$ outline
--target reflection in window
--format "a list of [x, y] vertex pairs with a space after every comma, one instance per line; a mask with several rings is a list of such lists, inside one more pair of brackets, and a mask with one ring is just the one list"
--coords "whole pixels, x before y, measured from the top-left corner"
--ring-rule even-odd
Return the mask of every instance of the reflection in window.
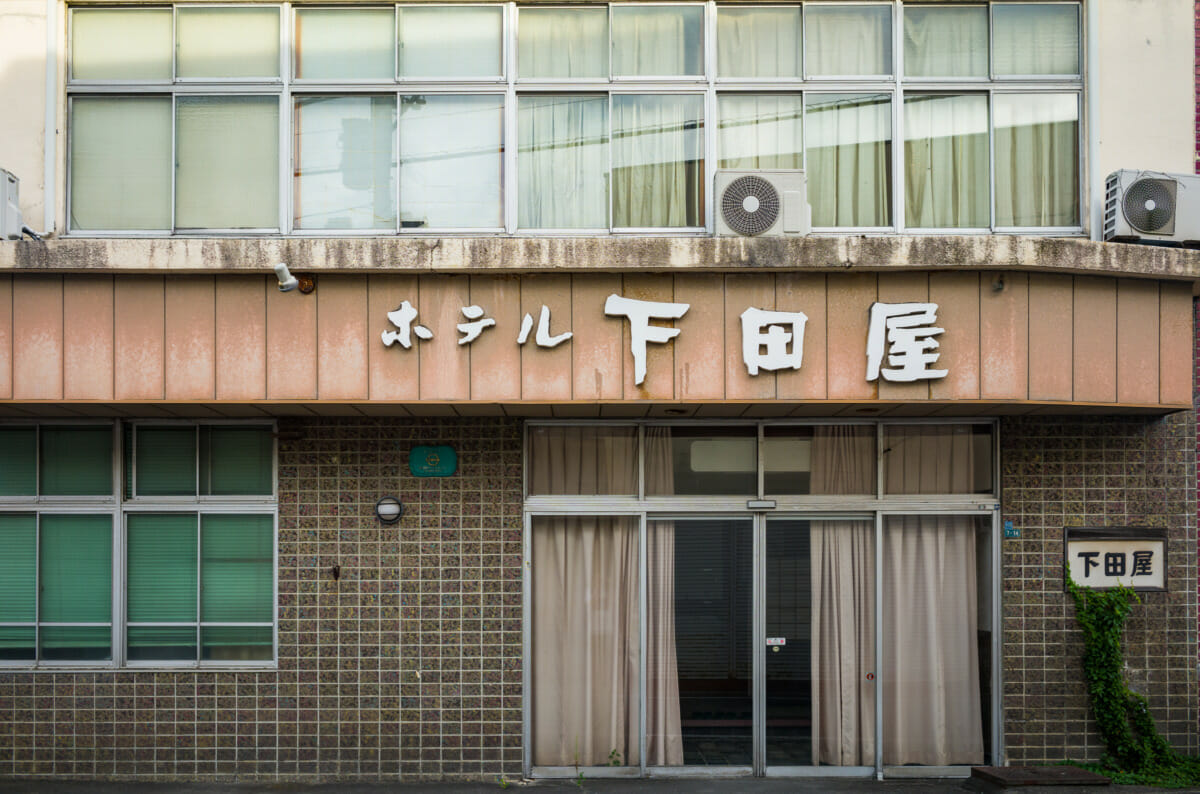
[[910, 5], [904, 8], [904, 74], [909, 77], [976, 78], [988, 78], [988, 11], [986, 6], [963, 7]]
[[608, 221], [608, 97], [575, 95], [571, 96], [527, 96], [519, 98], [518, 142], [518, 224], [520, 228], [585, 229], [607, 228]]
[[502, 49], [503, 8], [498, 6], [441, 6], [425, 8], [407, 6], [399, 8], [399, 77], [404, 78], [496, 78], [503, 74]]
[[567, 79], [590, 78], [607, 79], [609, 59], [608, 13], [606, 8], [536, 8], [528, 7], [519, 9], [518, 56], [518, 70], [520, 78]]
[[998, 3], [993, 6], [994, 34], [994, 68], [996, 76], [1023, 76], [1076, 75], [1080, 73], [1079, 54], [1079, 9], [1075, 4]]
[[1074, 93], [1055, 94], [998, 94], [994, 97], [996, 224], [1001, 227], [1074, 226], [1079, 225], [1079, 95]]
[[295, 76], [300, 79], [345, 80], [392, 80], [395, 67], [394, 13], [391, 8], [301, 8], [296, 10]]
[[619, 95], [612, 98], [613, 110], [613, 225], [617, 227], [696, 227], [704, 224], [703, 96], [697, 95], [679, 96], [659, 95]]
[[904, 103], [905, 141], [905, 204], [906, 224], [911, 227], [942, 228], [986, 228], [990, 223], [988, 124], [987, 96], [982, 94], [958, 96], [906, 96]]
[[807, 94], [808, 194], [814, 226], [881, 227], [891, 225], [891, 101], [889, 95]]
[[662, 77], [704, 75], [703, 18], [703, 6], [647, 6], [619, 5], [612, 8], [613, 40], [612, 51], [613, 55], [612, 68], [614, 76]]
[[806, 9], [806, 72], [808, 76], [872, 76], [892, 74], [891, 6], [829, 6], [811, 6]]
[[799, 6], [749, 8], [717, 7], [717, 75], [723, 78], [799, 78], [802, 73], [801, 11]]
[[723, 94], [718, 96], [719, 126], [719, 167], [734, 169], [803, 169], [803, 97], [799, 94]]

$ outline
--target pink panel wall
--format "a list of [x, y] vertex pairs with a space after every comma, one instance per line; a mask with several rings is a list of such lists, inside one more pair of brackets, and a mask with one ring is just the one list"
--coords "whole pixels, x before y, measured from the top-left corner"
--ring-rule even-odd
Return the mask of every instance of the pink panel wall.
[[266, 279], [257, 277], [237, 278], [216, 278], [215, 295], [216, 335], [216, 388], [218, 400], [248, 400], [263, 399], [266, 395]]
[[[624, 317], [609, 317], [610, 322], [621, 323], [623, 331], [624, 382], [623, 397], [627, 400], [669, 400], [674, 398], [674, 377], [675, 355], [674, 340], [661, 344], [648, 342], [646, 359], [647, 367], [644, 382], [639, 385], [635, 384], [634, 362], [630, 350], [630, 321]], [[622, 296], [638, 300], [674, 303], [674, 278], [668, 274], [628, 274], [623, 277]], [[676, 320], [652, 320], [650, 324], [679, 328]], [[603, 301], [599, 308], [603, 311]]]
[[[981, 280], [980, 316], [981, 382], [981, 398], [986, 399], [1025, 400], [1028, 394], [1028, 277], [1022, 273], [994, 274], [991, 280], [986, 273]], [[995, 282], [996, 275], [1002, 277], [1002, 282]], [[1002, 287], [997, 290], [989, 284]]]
[[1073, 333], [1074, 291], [1073, 276], [1036, 273], [1029, 275], [1029, 337], [1028, 341], [1029, 369], [1028, 397], [1032, 400], [1071, 400], [1074, 388], [1073, 377]]
[[1075, 277], [1074, 345], [1074, 400], [1089, 402], [1115, 402], [1117, 397], [1116, 356], [1116, 280], [1109, 278]]
[[166, 308], [165, 391], [167, 400], [212, 400], [216, 391], [216, 331], [215, 278], [206, 276], [180, 276], [166, 280], [165, 304]]
[[35, 276], [14, 279], [12, 288], [13, 348], [13, 399], [58, 399], [62, 398], [63, 342], [63, 280], [61, 276]]
[[117, 279], [114, 285], [114, 397], [118, 400], [160, 400], [164, 398], [165, 302], [165, 287], [163, 278], [138, 277]]
[[13, 384], [12, 380], [13, 368], [13, 301], [12, 280], [11, 276], [0, 276], [0, 399], [10, 399], [12, 395]]
[[1117, 380], [1117, 402], [1128, 404], [1152, 404], [1157, 402], [1159, 390], [1159, 285], [1152, 281], [1122, 279], [1117, 283], [1116, 328], [1117, 352], [1116, 374]]
[[873, 273], [829, 278], [827, 282], [827, 323], [828, 399], [872, 400], [877, 397], [876, 385], [866, 380], [866, 342], [868, 330], [869, 307], [877, 298], [877, 278]]
[[63, 313], [68, 331], [64, 338], [63, 397], [67, 399], [92, 400], [112, 400], [114, 393], [114, 280], [112, 276], [74, 275], [64, 282]]
[[968, 400], [978, 399], [980, 394], [980, 275], [972, 272], [934, 272], [929, 275], [929, 299], [938, 305], [938, 325], [948, 330], [939, 337], [941, 358], [938, 367], [949, 370], [945, 378], [930, 382], [930, 398], [937, 400], [963, 399]]
[[573, 396], [575, 400], [621, 399], [625, 376], [624, 369], [628, 349], [624, 334], [625, 321], [604, 316], [605, 299], [611, 294], [622, 294], [622, 276], [615, 274], [593, 277], [573, 276], [572, 289], [572, 329], [575, 335], [571, 341]]
[[1190, 406], [1192, 400], [1192, 356], [1193, 334], [1191, 285], [1186, 282], [1162, 282], [1160, 292], [1160, 332], [1161, 346], [1159, 403]]
[[[318, 368], [317, 327], [318, 293], [304, 295], [297, 290], [283, 293], [268, 283], [265, 290], [266, 345], [266, 387], [268, 399], [314, 399], [318, 397], [317, 376]], [[323, 279], [324, 287], [336, 279]], [[323, 285], [319, 284], [317, 288], [320, 293]]]
[[413, 343], [419, 354], [421, 371], [420, 386], [420, 399], [439, 400], [468, 400], [470, 395], [470, 372], [469, 357], [458, 343], [460, 336], [456, 326], [466, 320], [460, 309], [470, 305], [469, 279], [465, 276], [424, 276], [419, 279], [420, 302], [415, 304], [419, 311], [418, 320], [433, 332], [433, 339]]
[[418, 280], [416, 276], [372, 275], [368, 282], [368, 325], [366, 329], [370, 399], [382, 401], [411, 401], [419, 398], [419, 358], [415, 351], [405, 349], [398, 341], [386, 347], [382, 341], [382, 333], [398, 330], [387, 318], [388, 313], [396, 311], [404, 301], [415, 302], [418, 294]]
[[368, 332], [368, 293], [366, 276], [348, 276], [335, 279], [325, 279], [315, 293], [317, 309], [317, 356], [318, 394], [322, 400], [362, 400], [368, 398], [368, 346], [372, 341]]
[[675, 349], [675, 392], [679, 400], [698, 400], [723, 399], [726, 390], [725, 369], [728, 357], [736, 357], [740, 361], [740, 350], [727, 347], [728, 334], [723, 277], [716, 274], [681, 274], [674, 277], [676, 301], [690, 304], [689, 312], [675, 324], [680, 330], [680, 334], [673, 342]]
[[[520, 396], [527, 400], [570, 400], [572, 395], [573, 353], [590, 331], [580, 335], [573, 313], [572, 277], [567, 274], [521, 278], [512, 282], [520, 290], [520, 317], [528, 314], [534, 324], [525, 345], [519, 347]], [[543, 305], [549, 309], [549, 323], [548, 334], [553, 338], [570, 331], [572, 337], [552, 347], [539, 347], [535, 340]], [[518, 329], [505, 329], [504, 339], [516, 349], [514, 340], [519, 331], [519, 317]]]
[[[479, 320], [492, 319], [496, 325], [485, 328], [477, 339], [461, 351], [470, 357], [470, 399], [489, 402], [520, 399], [522, 395], [522, 370], [523, 350], [517, 343], [522, 317], [522, 285], [518, 278], [506, 276], [471, 276], [470, 281], [470, 302], [485, 311]], [[538, 350], [533, 340], [541, 304], [531, 312], [534, 325], [525, 346]], [[463, 322], [472, 322], [463, 317]]]
[[[878, 282], [878, 298], [880, 302], [893, 304], [914, 302], [924, 303], [929, 301], [929, 276], [925, 272], [895, 274], [880, 274]], [[920, 380], [909, 383], [888, 382], [881, 377], [877, 383], [879, 399], [905, 401], [924, 401], [930, 398], [930, 381]], [[973, 329], [969, 326], [948, 326], [941, 306], [937, 315], [937, 327], [949, 328], [948, 335], [971, 333]], [[950, 370], [954, 369], [941, 346], [947, 334], [942, 334], [932, 338], [939, 343], [938, 351], [940, 355], [938, 363], [930, 368]], [[881, 367], [888, 367], [885, 347], [885, 358]]]
[[802, 367], [798, 370], [786, 370], [776, 373], [776, 394], [778, 399], [799, 399], [814, 400], [825, 399], [827, 392], [827, 351], [826, 278], [824, 274], [782, 274], [775, 275], [775, 305], [777, 310], [804, 313], [807, 317], [804, 335]]
[[774, 371], [762, 369], [755, 375], [750, 375], [745, 360], [742, 347], [742, 313], [750, 308], [772, 311], [776, 310], [775, 299], [775, 277], [769, 274], [745, 275], [726, 275], [725, 282], [725, 315], [724, 332], [728, 342], [724, 361], [725, 369], [725, 395], [727, 399], [744, 400], [774, 400], [776, 396], [776, 375]]

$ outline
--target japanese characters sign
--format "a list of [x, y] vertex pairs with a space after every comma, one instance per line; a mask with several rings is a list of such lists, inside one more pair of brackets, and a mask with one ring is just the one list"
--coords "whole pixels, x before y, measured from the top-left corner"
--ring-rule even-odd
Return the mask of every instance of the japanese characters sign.
[[[946, 330], [937, 326], [937, 303], [876, 303], [870, 307], [866, 352], [868, 381], [908, 382], [944, 378], [949, 370], [933, 368], [939, 358], [937, 337]], [[741, 313], [742, 359], [751, 377], [763, 371], [798, 370], [803, 366], [804, 335], [808, 317], [801, 311], [768, 310], [749, 306]], [[642, 385], [647, 375], [647, 345], [668, 343], [683, 331], [668, 324], [685, 316], [691, 307], [686, 303], [647, 301], [610, 294], [603, 305], [603, 314], [611, 318], [623, 318], [628, 324], [635, 385]], [[407, 351], [418, 342], [432, 340], [435, 332], [419, 322], [419, 309], [406, 300], [386, 315], [391, 327], [380, 334], [385, 347], [398, 343]], [[484, 307], [474, 304], [460, 308], [464, 321], [456, 325], [458, 346], [469, 345], [497, 324]], [[537, 317], [534, 344], [541, 348], [553, 348], [573, 338], [573, 332], [567, 329], [552, 335], [551, 309], [543, 304]], [[524, 347], [536, 322], [532, 314], [525, 313], [514, 341]]]
[[1166, 535], [1160, 530], [1127, 527], [1123, 528], [1088, 529], [1066, 528], [1066, 560], [1072, 579], [1079, 585], [1094, 588], [1111, 588], [1121, 585], [1140, 590], [1165, 590], [1166, 558]]

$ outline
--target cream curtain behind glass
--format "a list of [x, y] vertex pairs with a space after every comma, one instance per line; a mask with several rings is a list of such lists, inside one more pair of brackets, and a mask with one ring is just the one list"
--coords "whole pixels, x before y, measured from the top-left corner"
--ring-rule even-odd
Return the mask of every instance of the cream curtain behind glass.
[[[683, 761], [675, 624], [675, 525], [673, 521], [651, 520], [647, 525], [648, 569], [647, 598], [647, 694], [646, 699], [647, 765], [681, 765]], [[649, 427], [645, 430], [647, 493], [674, 494], [671, 435], [668, 427]]]
[[801, 77], [802, 66], [801, 12], [798, 6], [771, 8], [740, 8], [718, 7], [717, 12], [717, 32], [718, 76], [723, 78], [738, 77], [754, 78]]
[[523, 96], [518, 99], [518, 227], [549, 229], [606, 228], [608, 223], [608, 98], [604, 96]]
[[[968, 516], [889, 516], [884, 524], [882, 593], [884, 637], [882, 679], [883, 697], [883, 763], [892, 765], [909, 764], [943, 765], [983, 763], [983, 745], [977, 633], [977, 595], [974, 520]], [[970, 427], [931, 433], [929, 428], [895, 426], [888, 429], [889, 451], [884, 458], [888, 494], [972, 493], [974, 485]]]
[[890, 161], [891, 118], [890, 99], [885, 96], [809, 94], [807, 100], [806, 122], [808, 130], [808, 194], [814, 226], [871, 227], [890, 225], [891, 166]]
[[1080, 72], [1079, 53], [1079, 6], [1075, 4], [1000, 3], [993, 6], [994, 34], [993, 62], [996, 75], [1075, 75]]
[[[639, 620], [638, 615], [638, 520], [634, 516], [535, 517], [532, 532], [533, 654], [532, 667], [533, 685], [532, 763], [541, 766], [608, 765], [617, 752], [623, 765], [639, 764], [638, 703]], [[637, 467], [632, 437], [616, 437], [602, 428], [581, 427], [531, 434], [531, 493], [574, 493], [586, 495], [636, 492]]]
[[675, 6], [639, 7], [625, 5], [612, 8], [612, 72], [614, 76], [666, 77], [703, 74], [702, 8], [696, 6], [684, 7]]
[[988, 114], [986, 94], [960, 96], [909, 96], [904, 101], [906, 225], [910, 227], [941, 228], [984, 228], [990, 225]]
[[891, 6], [826, 6], [808, 6], [805, 17], [806, 72], [808, 76], [851, 76], [888, 75], [892, 74]]
[[1075, 226], [1079, 224], [1078, 123], [1078, 94], [996, 94], [994, 99], [996, 220], [997, 226]]
[[988, 9], [984, 6], [958, 8], [950, 6], [909, 6], [904, 9], [904, 73], [911, 77], [974, 77], [986, 79], [988, 75]]
[[613, 226], [618, 227], [694, 227], [703, 225], [704, 168], [703, 157], [703, 99], [700, 95], [680, 96], [656, 95], [619, 95], [613, 97]]
[[518, 74], [521, 79], [536, 78], [566, 79], [571, 78], [608, 78], [608, 12], [606, 8], [534, 8], [526, 7], [519, 9], [518, 53]]
[[801, 94], [725, 94], [718, 97], [719, 119], [719, 134], [718, 151], [720, 168], [756, 169], [803, 169], [803, 136], [802, 123], [803, 101]]
[[[874, 684], [866, 678], [874, 669], [874, 530], [872, 521], [847, 520], [839, 521], [815, 521], [811, 523], [812, 669], [813, 765], [873, 765], [875, 749]], [[868, 494], [874, 492], [876, 450], [873, 426], [820, 426], [813, 429], [811, 493], [816, 494]]]

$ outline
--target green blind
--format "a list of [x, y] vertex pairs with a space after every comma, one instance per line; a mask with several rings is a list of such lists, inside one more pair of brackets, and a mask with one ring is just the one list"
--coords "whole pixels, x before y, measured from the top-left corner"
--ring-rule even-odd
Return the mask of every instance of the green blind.
[[112, 428], [107, 426], [83, 427], [52, 427], [42, 426], [41, 431], [40, 491], [44, 495], [111, 495], [113, 490], [112, 477]]
[[138, 496], [175, 495], [194, 495], [196, 491], [196, 433], [194, 427], [172, 428], [138, 427], [136, 433], [135, 463], [136, 467], [136, 492]]
[[273, 630], [271, 626], [206, 626], [201, 629], [202, 652], [201, 659], [208, 661], [270, 661], [273, 657]]
[[127, 536], [127, 613], [129, 622], [195, 622], [197, 618], [197, 518], [195, 514], [139, 514], [129, 514]]
[[206, 426], [201, 428], [202, 438], [202, 493], [214, 495], [270, 495], [273, 490], [273, 433], [270, 427], [232, 427]]
[[112, 520], [109, 515], [41, 515], [40, 574], [40, 620], [44, 622], [110, 622], [112, 618], [111, 598], [112, 582]]
[[31, 427], [0, 428], [0, 496], [35, 495], [36, 491], [36, 429]]
[[0, 514], [0, 623], [11, 622], [33, 622], [37, 619], [35, 613], [36, 593], [36, 516], [32, 514]]
[[273, 618], [273, 518], [269, 515], [204, 515], [202, 519], [202, 577], [201, 618], [202, 622], [271, 622]]

